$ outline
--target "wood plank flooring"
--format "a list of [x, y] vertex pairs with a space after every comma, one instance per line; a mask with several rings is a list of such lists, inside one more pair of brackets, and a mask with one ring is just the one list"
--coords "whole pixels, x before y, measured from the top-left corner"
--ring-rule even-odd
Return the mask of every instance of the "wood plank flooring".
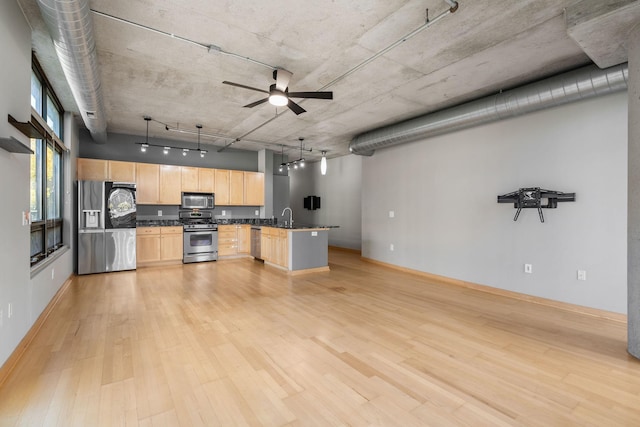
[[142, 269], [136, 271], [76, 277], [0, 391], [0, 426], [281, 426], [372, 425], [395, 426], [636, 426], [640, 425], [640, 362], [626, 353], [626, 324], [428, 280], [418, 276], [361, 261], [357, 254], [330, 250], [330, 272], [293, 277], [249, 259]]

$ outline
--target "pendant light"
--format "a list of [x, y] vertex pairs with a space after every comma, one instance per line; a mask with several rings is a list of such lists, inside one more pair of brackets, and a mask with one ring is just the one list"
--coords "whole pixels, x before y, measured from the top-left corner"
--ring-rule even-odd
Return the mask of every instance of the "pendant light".
[[150, 119], [151, 121], [151, 117], [147, 116], [144, 116], [144, 120], [146, 121], [146, 136], [145, 143], [141, 144], [141, 152], [146, 152], [148, 147], [149, 147], [148, 141], [149, 123]]
[[321, 151], [322, 156], [320, 165], [321, 175], [326, 175], [327, 170], [327, 166], [326, 151]]
[[203, 158], [207, 152], [207, 150], [202, 150], [200, 146], [200, 137], [202, 126], [201, 124], [196, 124], [196, 128], [198, 129], [198, 146], [197, 148], [200, 153], [200, 157]]
[[279, 172], [283, 172], [284, 160], [284, 155], [283, 151], [284, 149], [284, 145], [281, 145], [281, 164], [279, 166]]
[[300, 137], [299, 139], [300, 143], [300, 157], [298, 161], [301, 168], [303, 168], [305, 164], [305, 159], [302, 157], [303, 143], [304, 138]]

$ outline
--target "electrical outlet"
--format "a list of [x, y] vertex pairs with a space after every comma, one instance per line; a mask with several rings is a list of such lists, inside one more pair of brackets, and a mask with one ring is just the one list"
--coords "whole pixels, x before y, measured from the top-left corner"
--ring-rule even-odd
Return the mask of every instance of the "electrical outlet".
[[162, 210], [158, 210], [158, 214], [157, 215], [158, 217], [162, 217], [163, 213]]
[[390, 212], [389, 210], [389, 218], [393, 218], [395, 217], [395, 213], [392, 209]]
[[394, 244], [390, 244], [390, 248], [389, 246], [390, 251], [394, 251]]
[[12, 307], [12, 303], [8, 303], [7, 317], [8, 319], [12, 317], [13, 313]]
[[531, 274], [532, 274], [532, 264], [524, 264], [524, 273]]
[[255, 210], [254, 213], [257, 217], [259, 214], [259, 210]]
[[577, 280], [584, 281], [586, 281], [586, 270], [577, 270]]
[[222, 216], [225, 216], [226, 215], [226, 211], [224, 210], [222, 210], [221, 213]]

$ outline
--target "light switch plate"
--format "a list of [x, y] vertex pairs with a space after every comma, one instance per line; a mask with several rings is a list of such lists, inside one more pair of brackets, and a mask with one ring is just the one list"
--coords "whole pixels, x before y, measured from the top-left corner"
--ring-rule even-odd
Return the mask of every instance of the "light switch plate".
[[394, 218], [395, 216], [395, 212], [392, 210], [390, 210], [389, 213], [389, 218]]

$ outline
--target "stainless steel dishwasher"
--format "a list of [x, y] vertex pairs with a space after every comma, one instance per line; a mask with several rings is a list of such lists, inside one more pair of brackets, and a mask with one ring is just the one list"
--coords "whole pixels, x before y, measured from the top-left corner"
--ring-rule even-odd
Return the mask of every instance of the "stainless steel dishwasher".
[[251, 256], [257, 259], [261, 260], [261, 226], [251, 226]]

